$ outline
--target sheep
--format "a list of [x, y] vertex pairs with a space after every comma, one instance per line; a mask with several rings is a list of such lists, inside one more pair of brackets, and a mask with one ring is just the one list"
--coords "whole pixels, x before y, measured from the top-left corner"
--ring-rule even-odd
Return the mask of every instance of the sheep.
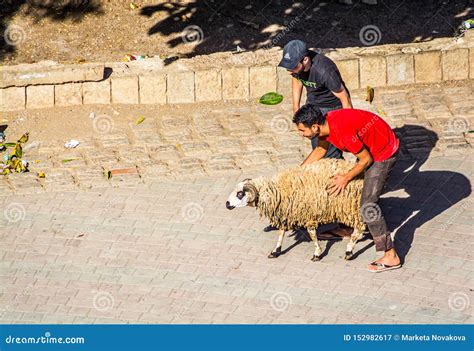
[[337, 159], [323, 159], [314, 163], [289, 169], [269, 178], [261, 177], [254, 179], [246, 179], [239, 183], [229, 196], [226, 205], [227, 209], [231, 210], [237, 207], [255, 206], [261, 217], [266, 217], [272, 226], [276, 227], [279, 231], [278, 241], [275, 248], [267, 257], [276, 259], [281, 253], [282, 244], [285, 232], [295, 227], [306, 228], [316, 246], [311, 261], [320, 261], [322, 251], [315, 233], [319, 225], [337, 222], [355, 228], [346, 247], [345, 259], [348, 260], [352, 258], [355, 245], [362, 236], [365, 229], [365, 225], [360, 212], [360, 202], [364, 180], [360, 176], [348, 183], [343, 193], [339, 195], [329, 195], [326, 189], [331, 182], [331, 176], [347, 173], [354, 165], [348, 161]]

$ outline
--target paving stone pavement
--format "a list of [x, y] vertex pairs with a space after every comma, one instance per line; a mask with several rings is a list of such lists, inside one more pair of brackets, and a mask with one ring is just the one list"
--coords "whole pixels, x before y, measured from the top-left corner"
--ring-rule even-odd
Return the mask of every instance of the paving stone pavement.
[[289, 252], [274, 260], [265, 258], [276, 242], [276, 233], [263, 233], [264, 222], [251, 207], [229, 211], [223, 206], [228, 194], [241, 176], [210, 177], [171, 181], [158, 181], [131, 187], [112, 187], [77, 191], [0, 197], [4, 211], [0, 219], [2, 230], [0, 236], [1, 278], [0, 291], [1, 321], [5, 323], [474, 323], [473, 296], [474, 243], [472, 227], [473, 199], [470, 195], [470, 181], [473, 177], [471, 156], [434, 157], [418, 167], [415, 160], [402, 160], [396, 168], [381, 205], [395, 234], [397, 248], [406, 257], [403, 269], [379, 274], [368, 273], [365, 269], [367, 263], [376, 256], [370, 239], [357, 244], [360, 252], [353, 261], [343, 261], [345, 242], [326, 242], [327, 254], [320, 262], [310, 262], [313, 244], [290, 237], [283, 244], [292, 247]]
[[[93, 142], [84, 141], [83, 148], [57, 154], [58, 148], [43, 145], [35, 155], [50, 163], [49, 176], [40, 183], [31, 173], [2, 179], [0, 225], [0, 319], [2, 323], [474, 323], [473, 294], [473, 198], [471, 194], [474, 158], [463, 132], [472, 119], [472, 85], [468, 83], [456, 87], [436, 86], [420, 92], [410, 89], [383, 92], [371, 106], [355, 94], [356, 105], [378, 111], [390, 121], [403, 141], [402, 157], [392, 174], [381, 204], [399, 251], [405, 260], [404, 268], [380, 274], [367, 273], [365, 266], [376, 257], [370, 238], [360, 243], [354, 260], [344, 262], [345, 241], [324, 241], [325, 257], [319, 262], [310, 262], [313, 246], [300, 232], [285, 239], [284, 246], [291, 249], [279, 258], [270, 260], [266, 256], [276, 243], [276, 232], [265, 233], [261, 230], [266, 224], [252, 208], [226, 210], [224, 201], [239, 179], [266, 174], [299, 162], [309, 150], [309, 145], [288, 131], [288, 105], [271, 107], [248, 104], [240, 108], [223, 106], [202, 118], [198, 123], [171, 118], [161, 130], [151, 118], [138, 127], [125, 121], [126, 130], [115, 120], [116, 134], [107, 133]], [[125, 174], [106, 180], [102, 175], [108, 161], [112, 167], [138, 167], [138, 173]], [[80, 158], [77, 165], [64, 165], [57, 161], [67, 156]], [[148, 150], [143, 160], [136, 161], [141, 147]], [[237, 125], [231, 117], [241, 117]], [[101, 150], [93, 146], [103, 142]]]
[[[282, 104], [274, 106], [259, 105], [254, 102], [233, 102], [217, 104], [202, 104], [170, 106], [135, 105], [127, 110], [120, 105], [110, 106], [88, 106], [39, 110], [33, 118], [31, 112], [9, 113], [7, 138], [12, 128], [18, 131], [18, 137], [26, 131], [19, 121], [36, 118], [45, 122], [35, 129], [59, 129], [51, 116], [64, 115], [68, 124], [73, 120], [76, 126], [63, 140], [56, 140], [49, 136], [43, 138], [39, 130], [30, 130], [30, 144], [26, 144], [24, 158], [30, 161], [31, 174], [14, 174], [0, 178], [0, 191], [4, 194], [19, 194], [42, 193], [50, 191], [84, 189], [93, 187], [118, 186], [157, 180], [179, 179], [185, 177], [216, 176], [239, 170], [283, 169], [300, 161], [308, 154], [308, 142], [298, 136], [291, 122], [291, 106], [286, 99]], [[471, 153], [474, 133], [463, 134], [472, 128], [474, 117], [474, 92], [472, 80], [450, 84], [377, 89], [374, 102], [370, 104], [365, 101], [364, 91], [352, 91], [354, 107], [373, 111], [388, 121], [402, 139], [405, 154], [415, 157], [429, 153], [430, 157], [446, 155], [461, 155]], [[64, 142], [72, 138], [80, 140], [80, 146], [71, 150], [63, 148]], [[109, 171], [120, 173], [107, 180], [103, 175]], [[144, 122], [136, 126], [137, 115], [145, 117]], [[36, 176], [37, 171], [46, 173], [46, 178], [41, 179]], [[90, 111], [95, 112], [95, 118], [89, 118]]]

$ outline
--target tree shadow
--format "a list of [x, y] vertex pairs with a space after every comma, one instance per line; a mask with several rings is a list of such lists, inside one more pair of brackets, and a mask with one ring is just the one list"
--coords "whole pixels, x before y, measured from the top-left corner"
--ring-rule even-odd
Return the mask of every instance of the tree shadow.
[[147, 30], [150, 36], [159, 33], [166, 36], [175, 36], [166, 43], [172, 48], [189, 44], [194, 44], [191, 56], [222, 51], [236, 50], [237, 45], [246, 50], [253, 50], [261, 48], [282, 47], [291, 39], [303, 39], [311, 46], [323, 49], [391, 44], [410, 43], [417, 41], [427, 41], [441, 37], [453, 37], [461, 23], [473, 16], [474, 8], [471, 0], [437, 0], [433, 1], [379, 0], [378, 5], [367, 5], [358, 0], [354, 0], [352, 5], [346, 5], [336, 1], [307, 1], [273, 0], [260, 2], [235, 0], [199, 0], [189, 3], [160, 3], [141, 8], [141, 15], [150, 17], [156, 14], [165, 14], [164, 18]]
[[411, 247], [417, 229], [462, 200], [468, 197], [471, 193], [471, 184], [468, 178], [457, 172], [449, 171], [419, 170], [427, 160], [431, 151], [435, 146], [438, 140], [437, 134], [421, 126], [413, 125], [407, 125], [394, 129], [401, 142], [401, 156], [391, 173], [384, 191], [385, 194], [392, 191], [403, 190], [408, 197], [382, 197], [379, 203], [386, 219], [390, 230], [395, 231], [395, 246], [403, 263]]
[[0, 2], [0, 61], [4, 59], [7, 55], [12, 55], [16, 52], [16, 47], [21, 41], [25, 34], [22, 28], [9, 25], [15, 15], [21, 12], [33, 18], [35, 24], [46, 18], [55, 21], [60, 21], [71, 20], [78, 23], [88, 13], [103, 14], [102, 6], [98, 1], [90, 0], [66, 0], [58, 1], [36, 0], [6, 0]]
[[[335, 0], [327, 1], [314, 0], [294, 2], [289, 0], [249, 1], [225, 0], [197, 0], [193, 2], [172, 2], [136, 0], [135, 2], [142, 5], [139, 11], [141, 16], [152, 18], [159, 15], [159, 20], [147, 30], [149, 36], [160, 35], [164, 37], [170, 36], [166, 44], [177, 53], [186, 52], [185, 57], [224, 51], [236, 51], [237, 46], [245, 50], [254, 50], [263, 48], [282, 47], [292, 39], [303, 39], [311, 46], [326, 51], [338, 48], [351, 47], [360, 47], [395, 43], [399, 44], [426, 41], [442, 37], [453, 37], [461, 23], [474, 15], [474, 7], [471, 0], [436, 0], [432, 1], [414, 0], [378, 0], [378, 5], [367, 5], [358, 0], [353, 0], [353, 5], [345, 5]], [[37, 22], [46, 18], [55, 21], [62, 21], [66, 20], [79, 21], [88, 13], [114, 15], [104, 11], [105, 6], [98, 0], [5, 0], [0, 2], [0, 60], [15, 53], [15, 45], [5, 38], [14, 16], [20, 14], [25, 14], [34, 18]], [[165, 64], [172, 62], [169, 57]]]

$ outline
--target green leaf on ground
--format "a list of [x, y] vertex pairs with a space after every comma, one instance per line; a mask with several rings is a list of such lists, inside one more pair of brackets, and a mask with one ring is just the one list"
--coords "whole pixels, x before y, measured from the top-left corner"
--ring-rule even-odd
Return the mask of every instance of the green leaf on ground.
[[278, 104], [283, 100], [283, 96], [282, 95], [275, 92], [270, 92], [265, 94], [260, 98], [259, 102], [263, 104], [270, 105], [274, 105]]

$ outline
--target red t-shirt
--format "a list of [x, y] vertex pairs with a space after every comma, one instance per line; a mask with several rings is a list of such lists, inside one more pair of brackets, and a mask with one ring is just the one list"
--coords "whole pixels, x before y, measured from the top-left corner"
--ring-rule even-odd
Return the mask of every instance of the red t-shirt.
[[375, 161], [383, 161], [391, 157], [398, 149], [399, 145], [399, 141], [390, 127], [382, 118], [375, 114], [368, 111], [353, 109], [341, 109], [328, 112], [326, 119], [330, 129], [328, 137], [320, 137], [320, 139], [328, 141], [340, 150], [355, 154], [359, 153], [364, 146], [370, 153]]

